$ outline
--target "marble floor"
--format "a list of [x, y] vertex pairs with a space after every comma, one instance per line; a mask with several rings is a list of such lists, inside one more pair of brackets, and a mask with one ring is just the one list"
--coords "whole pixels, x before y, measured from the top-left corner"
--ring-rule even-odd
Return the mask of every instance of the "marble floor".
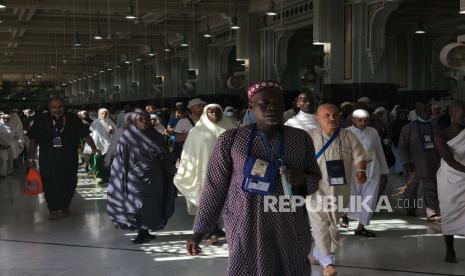
[[[0, 276], [21, 275], [175, 275], [191, 276], [202, 275], [225, 275], [228, 251], [225, 242], [220, 246], [203, 245], [203, 255], [199, 257], [187, 257], [184, 247], [185, 241], [191, 232], [192, 219], [187, 215], [183, 198], [178, 198], [176, 212], [165, 230], [157, 233], [158, 238], [152, 242], [138, 246], [130, 242], [135, 233], [116, 230], [106, 215], [105, 189], [96, 188], [92, 179], [81, 173], [77, 193], [72, 204], [72, 215], [57, 221], [47, 221], [47, 211], [43, 196], [29, 197], [21, 195], [21, 187], [24, 176], [21, 170], [17, 170], [14, 175], [6, 178], [0, 178]], [[381, 214], [376, 216], [369, 228], [377, 234], [377, 238], [361, 238], [352, 234], [357, 222], [351, 222], [351, 228], [341, 231], [339, 248], [337, 254], [338, 275], [465, 275], [465, 239], [456, 239], [457, 264], [447, 264], [442, 262], [444, 251], [440, 225], [427, 223], [421, 215], [417, 218], [405, 217], [400, 211], [393, 214]], [[388, 195], [401, 184], [401, 180], [393, 177]], [[313, 266], [313, 275], [322, 275], [320, 266]]]

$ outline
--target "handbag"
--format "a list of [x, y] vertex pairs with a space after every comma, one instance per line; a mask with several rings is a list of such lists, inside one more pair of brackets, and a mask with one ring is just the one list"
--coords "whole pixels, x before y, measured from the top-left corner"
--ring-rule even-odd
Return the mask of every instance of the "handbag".
[[43, 192], [43, 187], [41, 177], [39, 171], [36, 170], [38, 169], [30, 168], [27, 174], [26, 179], [24, 185], [23, 194], [31, 196], [36, 196]]

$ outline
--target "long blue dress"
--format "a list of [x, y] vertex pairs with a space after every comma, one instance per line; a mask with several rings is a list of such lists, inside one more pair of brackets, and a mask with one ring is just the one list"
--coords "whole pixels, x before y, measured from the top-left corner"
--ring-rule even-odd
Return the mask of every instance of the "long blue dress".
[[174, 173], [174, 165], [167, 159], [168, 151], [163, 136], [154, 129], [140, 130], [132, 123], [119, 140], [112, 164], [108, 194], [107, 211], [112, 221], [122, 229], [147, 229], [158, 230], [163, 228], [174, 212], [174, 201], [176, 193], [172, 180]]

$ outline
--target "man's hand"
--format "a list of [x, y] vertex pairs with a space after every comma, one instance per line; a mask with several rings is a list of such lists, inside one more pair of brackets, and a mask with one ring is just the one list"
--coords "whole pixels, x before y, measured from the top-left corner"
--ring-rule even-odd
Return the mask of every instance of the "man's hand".
[[186, 247], [188, 255], [193, 256], [197, 256], [201, 253], [200, 242], [202, 239], [203, 235], [198, 233], [194, 233], [194, 234], [186, 243]]
[[101, 155], [101, 154], [100, 150], [96, 149], [93, 149], [92, 152], [94, 154], [97, 156]]
[[28, 159], [25, 164], [26, 164], [27, 167], [31, 169], [35, 169], [37, 168], [35, 160], [31, 159]]
[[355, 175], [357, 183], [360, 184], [361, 184], [365, 183], [367, 179], [366, 172], [364, 171], [357, 171], [356, 175]]
[[305, 181], [306, 181], [305, 175], [303, 171], [299, 169], [287, 169], [286, 171], [286, 175], [289, 182], [294, 185], [296, 186], [300, 186], [305, 185]]

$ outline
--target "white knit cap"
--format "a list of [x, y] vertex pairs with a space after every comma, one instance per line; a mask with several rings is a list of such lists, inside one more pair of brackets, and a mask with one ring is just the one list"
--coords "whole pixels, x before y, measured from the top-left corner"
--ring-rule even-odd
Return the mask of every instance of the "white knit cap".
[[344, 101], [346, 102], [341, 103], [340, 108], [342, 109], [344, 106], [349, 105], [354, 105], [350, 102], [348, 101]]
[[385, 108], [381, 106], [382, 107], [378, 107], [374, 112], [375, 113], [386, 111], [386, 109]]
[[188, 104], [187, 108], [191, 108], [192, 106], [200, 104], [205, 105], [206, 105], [206, 102], [198, 98], [193, 98], [195, 99], [190, 100]]
[[361, 97], [363, 98], [360, 98], [356, 101], [359, 102], [366, 103], [370, 103], [371, 102], [370, 98], [366, 97]]
[[357, 118], [369, 118], [370, 116], [370, 115], [367, 110], [362, 109], [358, 109], [356, 110], [352, 113], [352, 117]]

